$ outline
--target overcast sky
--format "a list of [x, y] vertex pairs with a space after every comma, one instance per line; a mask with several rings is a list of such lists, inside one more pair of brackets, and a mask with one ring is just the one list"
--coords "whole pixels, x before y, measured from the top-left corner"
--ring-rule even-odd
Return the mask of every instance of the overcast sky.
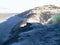
[[38, 6], [40, 6], [52, 4], [59, 6], [60, 6], [60, 0], [0, 0], [0, 13], [20, 13], [26, 10], [28, 10]]

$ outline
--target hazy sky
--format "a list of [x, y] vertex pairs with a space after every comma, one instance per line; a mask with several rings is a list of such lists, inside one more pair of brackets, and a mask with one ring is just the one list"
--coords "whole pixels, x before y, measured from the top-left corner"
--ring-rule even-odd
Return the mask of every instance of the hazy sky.
[[22, 12], [26, 10], [31, 9], [35, 7], [40, 6], [52, 4], [59, 6], [60, 6], [60, 0], [0, 0], [0, 13], [17, 13]]

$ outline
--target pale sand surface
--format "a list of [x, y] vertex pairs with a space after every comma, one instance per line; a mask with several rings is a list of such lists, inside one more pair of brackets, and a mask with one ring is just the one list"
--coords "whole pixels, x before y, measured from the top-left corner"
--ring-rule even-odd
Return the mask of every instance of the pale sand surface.
[[7, 19], [17, 14], [15, 13], [0, 13], [0, 23], [1, 23]]

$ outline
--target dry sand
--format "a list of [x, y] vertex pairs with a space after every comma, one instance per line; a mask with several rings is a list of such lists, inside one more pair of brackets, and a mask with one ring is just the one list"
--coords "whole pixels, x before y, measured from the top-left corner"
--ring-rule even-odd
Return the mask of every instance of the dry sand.
[[12, 16], [13, 16], [17, 13], [0, 13], [0, 23], [1, 23]]

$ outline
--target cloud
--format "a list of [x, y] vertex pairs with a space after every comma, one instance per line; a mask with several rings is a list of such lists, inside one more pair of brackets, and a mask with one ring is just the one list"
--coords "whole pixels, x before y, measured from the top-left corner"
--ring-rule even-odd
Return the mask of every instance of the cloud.
[[[54, 4], [54, 5], [60, 6], [60, 0], [0, 0], [0, 7], [7, 8], [8, 10], [7, 11], [4, 9], [2, 12], [15, 12], [15, 13], [23, 12], [23, 11], [33, 8], [33, 7], [42, 6], [42, 5], [49, 5], [49, 4]], [[0, 12], [1, 12], [1, 11]]]

